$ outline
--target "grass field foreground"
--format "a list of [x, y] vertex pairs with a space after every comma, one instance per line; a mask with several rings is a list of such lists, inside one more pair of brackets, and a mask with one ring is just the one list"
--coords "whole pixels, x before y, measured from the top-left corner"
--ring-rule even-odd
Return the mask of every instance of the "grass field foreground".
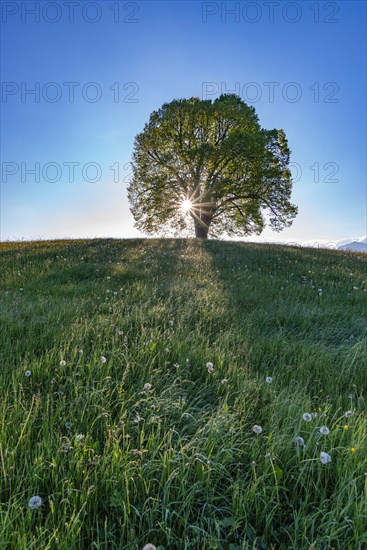
[[272, 549], [367, 549], [367, 432], [366, 255], [324, 250], [213, 241], [175, 240], [89, 240], [1, 244], [0, 318], [1, 322], [0, 419], [1, 502], [0, 547], [16, 550], [58, 549], [142, 549], [147, 543], [162, 549]]

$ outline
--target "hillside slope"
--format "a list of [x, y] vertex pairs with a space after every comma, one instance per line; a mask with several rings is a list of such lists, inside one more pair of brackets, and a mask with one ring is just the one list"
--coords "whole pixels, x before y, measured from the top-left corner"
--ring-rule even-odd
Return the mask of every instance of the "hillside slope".
[[[360, 549], [367, 548], [366, 518], [367, 514], [366, 313], [367, 283], [365, 256], [336, 251], [210, 241], [203, 243], [187, 240], [95, 240], [1, 244], [0, 333], [1, 445], [1, 512], [0, 541], [8, 549], [141, 548], [149, 542], [162, 549]], [[34, 494], [42, 497], [42, 507], [30, 510], [27, 503]]]

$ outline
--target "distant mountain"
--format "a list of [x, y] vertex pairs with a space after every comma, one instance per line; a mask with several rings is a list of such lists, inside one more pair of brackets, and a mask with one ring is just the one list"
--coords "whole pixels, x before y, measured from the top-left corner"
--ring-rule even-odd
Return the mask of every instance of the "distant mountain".
[[367, 241], [365, 237], [363, 240], [349, 242], [345, 244], [341, 244], [336, 247], [340, 250], [346, 250], [358, 252], [363, 252], [367, 253]]

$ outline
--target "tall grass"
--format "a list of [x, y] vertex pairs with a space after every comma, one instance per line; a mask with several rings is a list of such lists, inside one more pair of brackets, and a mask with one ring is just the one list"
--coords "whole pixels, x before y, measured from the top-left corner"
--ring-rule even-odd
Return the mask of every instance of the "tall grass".
[[[142, 549], [148, 542], [161, 549], [341, 549], [367, 549], [366, 334], [366, 255], [323, 250], [191, 240], [96, 240], [1, 244], [0, 335], [1, 428], [0, 437], [1, 488], [0, 545], [10, 549]], [[31, 509], [27, 503], [36, 494], [43, 500], [40, 508]], [[320, 452], [329, 453], [332, 462], [322, 465]], [[330, 430], [327, 436], [319, 432], [324, 425]], [[263, 429], [258, 435], [252, 430], [256, 424]], [[306, 412], [312, 416], [309, 422], [302, 418]], [[304, 445], [294, 442], [303, 437]]]

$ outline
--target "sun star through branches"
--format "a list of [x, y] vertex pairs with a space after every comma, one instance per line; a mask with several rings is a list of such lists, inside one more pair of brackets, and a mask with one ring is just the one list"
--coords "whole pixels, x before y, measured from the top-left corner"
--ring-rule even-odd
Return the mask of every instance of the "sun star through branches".
[[181, 210], [186, 213], [189, 213], [192, 207], [192, 203], [190, 199], [187, 198], [183, 200], [181, 204]]

